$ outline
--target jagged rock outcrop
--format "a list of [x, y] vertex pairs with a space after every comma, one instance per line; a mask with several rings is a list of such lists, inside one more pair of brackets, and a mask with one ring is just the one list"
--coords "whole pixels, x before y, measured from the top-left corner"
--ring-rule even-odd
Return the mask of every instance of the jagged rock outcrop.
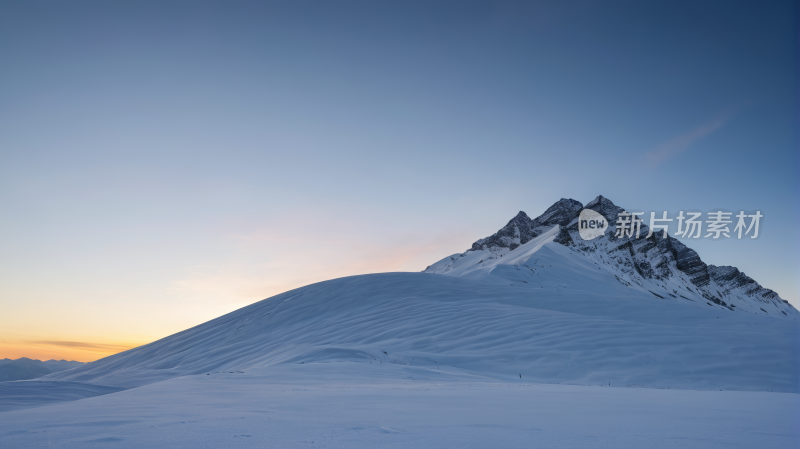
[[677, 268], [688, 276], [693, 284], [699, 287], [707, 286], [710, 280], [707, 266], [700, 258], [697, 252], [686, 246], [675, 238], [668, 236], [667, 239], [663, 239], [665, 242], [665, 249], [671, 254], [675, 261]]
[[526, 213], [521, 211], [496, 233], [486, 238], [476, 241], [472, 246], [471, 250], [480, 250], [494, 248], [507, 248], [511, 250], [532, 240], [548, 229], [556, 225], [565, 226], [571, 222], [579, 214], [583, 207], [581, 203], [575, 200], [562, 198], [545, 211], [541, 216], [531, 220]]
[[619, 213], [624, 211], [623, 209], [617, 206], [610, 200], [600, 195], [593, 200], [586, 204], [585, 208], [593, 210], [604, 216], [610, 224], [616, 223]]

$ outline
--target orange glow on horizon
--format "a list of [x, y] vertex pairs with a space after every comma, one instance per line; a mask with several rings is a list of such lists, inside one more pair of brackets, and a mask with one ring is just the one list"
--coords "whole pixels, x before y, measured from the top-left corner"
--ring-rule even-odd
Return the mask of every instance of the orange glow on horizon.
[[90, 362], [139, 346], [138, 344], [120, 344], [94, 343], [67, 341], [40, 341], [12, 342], [2, 341], [0, 345], [0, 358], [17, 359], [23, 357], [45, 361], [50, 359]]

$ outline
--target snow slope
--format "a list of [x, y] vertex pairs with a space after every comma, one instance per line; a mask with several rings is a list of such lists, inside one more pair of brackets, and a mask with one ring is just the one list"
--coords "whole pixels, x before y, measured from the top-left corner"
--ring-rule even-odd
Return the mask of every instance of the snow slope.
[[587, 385], [606, 384], [698, 389], [751, 390], [796, 392], [798, 381], [798, 324], [790, 321], [668, 301], [625, 286], [586, 259], [572, 255], [569, 248], [545, 243], [535, 254], [537, 283], [512, 280], [525, 271], [508, 264], [496, 267], [507, 275], [476, 279], [421, 273], [391, 273], [348, 277], [311, 285], [270, 298], [164, 339], [46, 378], [129, 388], [179, 376], [277, 365], [340, 360], [368, 360], [425, 367], [448, 366], [499, 379], [523, 378], [535, 382]]

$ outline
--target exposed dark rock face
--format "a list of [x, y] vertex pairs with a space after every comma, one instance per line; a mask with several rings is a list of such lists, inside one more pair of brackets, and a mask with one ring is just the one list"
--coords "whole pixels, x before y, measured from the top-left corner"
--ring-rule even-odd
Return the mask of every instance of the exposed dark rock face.
[[677, 268], [686, 274], [694, 285], [701, 287], [707, 285], [710, 280], [707, 265], [703, 262], [695, 251], [687, 247], [679, 241], [669, 236], [665, 240], [666, 244], [665, 247], [672, 255], [675, 260]]
[[476, 250], [492, 247], [504, 247], [512, 249], [512, 250], [522, 244], [526, 243], [538, 235], [531, 228], [532, 221], [524, 212], [520, 211], [516, 216], [509, 221], [507, 225], [502, 228], [492, 236], [479, 240], [472, 245], [472, 249]]
[[544, 231], [556, 225], [565, 226], [577, 217], [583, 207], [581, 203], [575, 200], [562, 198], [545, 211], [542, 215], [532, 220], [525, 213], [521, 211], [496, 233], [486, 238], [476, 241], [472, 246], [471, 250], [477, 250], [493, 248], [508, 248], [512, 250], [526, 243], [540, 235]]
[[720, 266], [708, 265], [708, 271], [709, 277], [721, 286], [725, 287], [724, 294], [735, 289], [742, 289], [746, 294], [758, 297], [764, 300], [780, 300], [779, 295], [772, 290], [764, 288], [754, 280], [740, 271], [736, 267], [726, 266]]
[[558, 234], [554, 240], [554, 242], [559, 243], [565, 246], [569, 246], [574, 245], [574, 241], [573, 241], [569, 231], [568, 231], [567, 227], [561, 227]]
[[549, 228], [555, 225], [565, 226], [578, 217], [579, 213], [583, 209], [583, 205], [579, 202], [573, 199], [568, 199], [562, 198], [545, 211], [542, 215], [533, 220], [535, 227], [545, 226]]
[[613, 224], [617, 222], [618, 214], [624, 210], [617, 206], [608, 199], [600, 195], [593, 200], [586, 204], [585, 208], [593, 210], [599, 213], [605, 217], [609, 224]]

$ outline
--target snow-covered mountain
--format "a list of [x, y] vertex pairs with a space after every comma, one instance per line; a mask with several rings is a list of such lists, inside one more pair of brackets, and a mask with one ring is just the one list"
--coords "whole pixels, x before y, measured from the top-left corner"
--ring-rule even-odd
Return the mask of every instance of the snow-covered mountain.
[[[599, 196], [584, 206], [574, 199], [561, 199], [535, 219], [530, 219], [523, 211], [511, 219], [507, 225], [491, 236], [478, 240], [465, 252], [447, 257], [428, 267], [424, 272], [458, 276], [479, 277], [488, 275], [505, 276], [518, 282], [539, 283], [547, 284], [551, 279], [537, 272], [536, 254], [543, 245], [558, 244], [573, 250], [575, 255], [585, 258], [620, 283], [632, 289], [648, 292], [658, 299], [697, 304], [701, 307], [708, 306], [796, 320], [800, 315], [797, 310], [773, 291], [763, 287], [735, 267], [706, 265], [697, 253], [669, 235], [665, 238], [660, 230], [647, 238], [650, 229], [642, 222], [640, 237], [615, 237], [618, 213], [625, 211], [603, 196]], [[596, 211], [605, 217], [610, 226], [604, 236], [591, 240], [583, 240], [578, 233], [578, 216], [583, 208]], [[513, 265], [517, 272], [503, 269], [508, 265]]]
[[[77, 382], [119, 388], [130, 388], [185, 375], [209, 375], [283, 365], [332, 362], [391, 363], [495, 379], [584, 385], [641, 386], [670, 388], [796, 391], [800, 382], [797, 310], [734, 268], [705, 265], [695, 252], [673, 238], [617, 239], [612, 232], [588, 242], [577, 236], [576, 218], [583, 206], [575, 200], [560, 200], [535, 220], [521, 212], [496, 234], [476, 242], [470, 250], [440, 260], [421, 273], [386, 273], [348, 277], [317, 283], [269, 298], [177, 334], [40, 380]], [[621, 209], [600, 196], [586, 206], [611, 219]]]

